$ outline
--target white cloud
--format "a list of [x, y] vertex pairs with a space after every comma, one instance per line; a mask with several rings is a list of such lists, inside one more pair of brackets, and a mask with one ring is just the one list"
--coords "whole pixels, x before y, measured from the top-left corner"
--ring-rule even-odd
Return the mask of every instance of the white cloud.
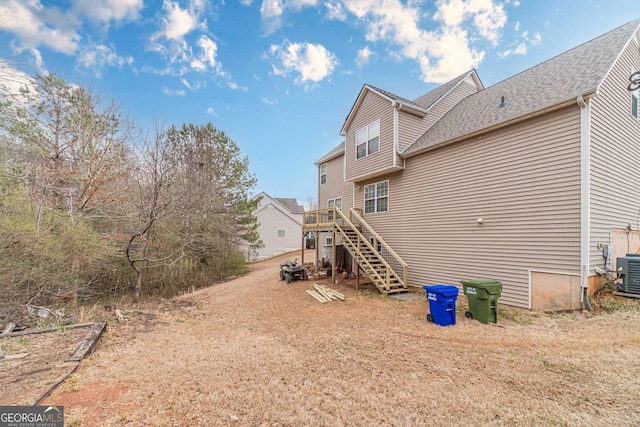
[[486, 54], [471, 46], [474, 41], [484, 39], [494, 44], [498, 43], [501, 31], [506, 23], [506, 15], [501, 4], [494, 0], [439, 0], [435, 3], [437, 10], [432, 17], [431, 28], [424, 28], [425, 16], [421, 1], [381, 0], [343, 0], [339, 3], [327, 3], [327, 17], [334, 19], [343, 19], [347, 13], [351, 14], [366, 26], [365, 38], [371, 42], [382, 42], [389, 43], [397, 48], [390, 47], [389, 51], [398, 59], [406, 58], [414, 61], [420, 66], [422, 79], [428, 82], [443, 83], [467, 70], [478, 66]]
[[334, 20], [345, 21], [347, 18], [347, 14], [344, 8], [342, 3], [330, 3], [328, 2], [324, 4], [327, 11], [325, 16], [329, 19]]
[[437, 1], [438, 11], [433, 18], [440, 20], [448, 27], [458, 27], [471, 18], [473, 18], [473, 22], [476, 29], [481, 36], [496, 44], [500, 35], [500, 31], [506, 23], [507, 18], [502, 5], [494, 2], [494, 0], [441, 0]]
[[299, 11], [303, 9], [305, 7], [312, 7], [317, 5], [318, 1], [316, 0], [287, 0], [286, 4], [287, 8], [290, 8], [295, 11]]
[[208, 107], [206, 111], [206, 114], [212, 115], [216, 117], [218, 117], [219, 116], [212, 107]]
[[318, 0], [262, 0], [260, 11], [262, 25], [265, 35], [269, 35], [273, 33], [283, 26], [283, 17], [288, 9], [293, 12], [298, 12], [307, 7], [313, 7], [318, 4]]
[[83, 0], [73, 0], [75, 9], [92, 18], [101, 21], [107, 22], [112, 20], [116, 21], [129, 20], [138, 20], [139, 14], [143, 7], [143, 0], [93, 0], [89, 1]]
[[3, 0], [0, 4], [0, 30], [4, 30], [15, 34], [21, 42], [19, 48], [24, 49], [36, 48], [40, 46], [45, 46], [55, 51], [67, 54], [72, 54], [77, 50], [80, 37], [75, 29], [79, 25], [72, 15], [66, 14], [55, 8], [46, 8], [37, 0]]
[[282, 0], [263, 0], [260, 9], [262, 24], [266, 36], [271, 34], [281, 27], [282, 23], [282, 19], [281, 18], [284, 11], [284, 6]]
[[30, 93], [35, 94], [36, 92], [35, 87], [35, 83], [31, 77], [16, 68], [11, 64], [0, 58], [0, 98], [7, 96], [11, 96], [15, 102], [22, 102], [23, 97], [19, 96], [21, 88], [28, 88]]
[[185, 96], [186, 94], [186, 92], [182, 89], [176, 90], [172, 90], [166, 87], [164, 87], [161, 89], [162, 93], [163, 93], [169, 96]]
[[277, 104], [277, 101], [271, 98], [267, 97], [263, 97], [262, 99], [261, 97], [262, 102], [268, 105], [273, 105]]
[[528, 31], [524, 31], [518, 36], [517, 41], [511, 44], [508, 49], [498, 53], [498, 56], [503, 59], [513, 55], [526, 55], [528, 52], [528, 46], [534, 46], [539, 45], [542, 41], [541, 35], [539, 33], [535, 33], [533, 36], [529, 36]]
[[286, 41], [281, 45], [271, 45], [268, 55], [272, 60], [277, 62], [277, 65], [272, 62], [272, 67], [274, 75], [287, 75], [293, 72], [298, 74], [294, 81], [297, 84], [303, 84], [316, 83], [330, 76], [338, 64], [337, 58], [322, 45], [305, 42], [301, 43], [292, 43]]
[[77, 59], [77, 64], [85, 68], [92, 70], [96, 77], [101, 77], [102, 71], [105, 67], [116, 67], [120, 68], [126, 65], [132, 65], [134, 61], [132, 56], [124, 57], [120, 56], [114, 51], [112, 47], [101, 44], [90, 44], [82, 47]]
[[167, 40], [175, 40], [180, 39], [193, 30], [198, 27], [198, 17], [194, 12], [187, 9], [181, 9], [179, 3], [168, 0], [164, 0], [163, 5], [166, 15], [163, 19], [164, 27], [162, 34]]
[[363, 48], [359, 50], [358, 49], [357, 55], [354, 61], [358, 67], [361, 67], [369, 63], [370, 57], [371, 57], [373, 53], [369, 48], [368, 46], [367, 46]]

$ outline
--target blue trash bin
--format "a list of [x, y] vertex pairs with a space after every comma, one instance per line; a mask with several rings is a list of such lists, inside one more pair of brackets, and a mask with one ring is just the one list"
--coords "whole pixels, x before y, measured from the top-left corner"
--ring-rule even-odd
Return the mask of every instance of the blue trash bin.
[[455, 325], [456, 321], [456, 301], [458, 294], [458, 287], [451, 285], [440, 285], [423, 286], [426, 292], [426, 296], [429, 302], [430, 314], [427, 315], [427, 320], [441, 326]]

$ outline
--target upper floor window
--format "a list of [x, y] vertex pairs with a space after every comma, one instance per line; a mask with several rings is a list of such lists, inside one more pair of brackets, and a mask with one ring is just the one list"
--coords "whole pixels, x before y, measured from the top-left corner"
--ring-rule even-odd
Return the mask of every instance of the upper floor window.
[[379, 151], [380, 121], [378, 120], [374, 122], [356, 132], [356, 158], [359, 159]]
[[327, 163], [325, 163], [320, 166], [320, 184], [325, 184], [327, 181]]
[[278, 237], [281, 238], [285, 237], [285, 230], [281, 229], [278, 229], [277, 232]]
[[389, 187], [389, 182], [387, 181], [377, 183], [368, 185], [364, 187], [364, 212], [369, 213], [384, 212], [388, 211]]

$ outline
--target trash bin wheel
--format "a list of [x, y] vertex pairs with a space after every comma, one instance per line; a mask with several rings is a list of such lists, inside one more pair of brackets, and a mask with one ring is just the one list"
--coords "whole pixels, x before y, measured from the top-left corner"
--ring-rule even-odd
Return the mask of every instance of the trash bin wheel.
[[426, 315], [426, 320], [429, 322], [433, 323], [434, 321], [433, 317], [431, 313], [430, 313]]
[[471, 312], [470, 311], [466, 311], [465, 313], [465, 317], [471, 319], [473, 319], [473, 316]]

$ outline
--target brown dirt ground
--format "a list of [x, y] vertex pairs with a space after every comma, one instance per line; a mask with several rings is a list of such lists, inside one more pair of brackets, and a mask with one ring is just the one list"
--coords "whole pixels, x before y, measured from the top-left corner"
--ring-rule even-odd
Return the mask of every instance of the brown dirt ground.
[[[356, 291], [353, 282], [325, 283], [347, 296], [346, 300], [320, 304], [305, 292], [313, 282], [284, 283], [278, 279], [278, 266], [287, 255], [252, 265], [246, 276], [154, 306], [121, 307], [128, 319], [123, 323], [111, 323], [95, 353], [41, 404], [65, 405], [66, 426], [336, 426], [505, 425], [640, 426], [640, 309], [588, 315], [582, 313], [540, 314], [501, 307], [498, 325], [487, 325], [465, 318], [466, 298], [458, 297], [458, 324], [446, 328], [424, 321], [429, 305], [421, 289], [411, 301], [400, 301], [369, 290]], [[4, 388], [7, 378], [0, 378]]]

